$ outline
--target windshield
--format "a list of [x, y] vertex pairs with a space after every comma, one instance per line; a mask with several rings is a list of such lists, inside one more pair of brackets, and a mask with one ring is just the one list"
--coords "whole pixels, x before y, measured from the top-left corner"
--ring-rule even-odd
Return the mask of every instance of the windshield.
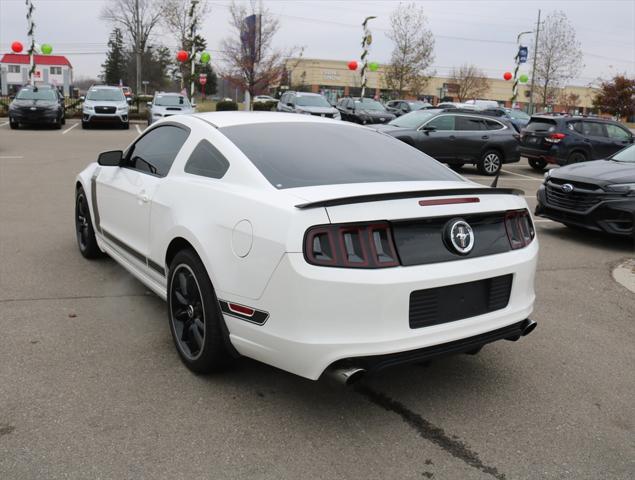
[[556, 121], [554, 120], [537, 118], [532, 118], [526, 127], [525, 127], [527, 131], [536, 132], [551, 132], [555, 131], [556, 127]]
[[635, 145], [631, 145], [631, 146], [619, 151], [610, 158], [615, 161], [624, 162], [635, 163]]
[[520, 110], [508, 109], [507, 112], [509, 116], [513, 119], [522, 120], [529, 120], [530, 116], [524, 112]]
[[17, 93], [16, 99], [21, 100], [44, 100], [53, 101], [57, 100], [57, 96], [55, 92], [51, 89], [39, 89], [35, 90], [27, 89], [22, 89]]
[[120, 89], [90, 89], [86, 97], [86, 100], [97, 101], [125, 101], [123, 93]]
[[382, 111], [386, 111], [383, 105], [376, 101], [371, 99], [364, 98], [363, 100], [355, 100], [355, 107], [363, 110]]
[[158, 106], [175, 106], [188, 107], [190, 106], [189, 102], [187, 98], [181, 95], [157, 95], [155, 98], [154, 104]]
[[296, 105], [299, 106], [325, 107], [331, 107], [331, 105], [327, 102], [325, 98], [321, 96], [300, 96], [296, 98]]
[[259, 123], [226, 127], [220, 129], [249, 159], [272, 185], [279, 189], [310, 186], [378, 182], [421, 181], [462, 181], [460, 177], [427, 155], [390, 136], [365, 128], [309, 122]]
[[419, 111], [411, 112], [395, 119], [387, 124], [399, 127], [416, 129], [427, 120], [438, 113], [438, 111], [423, 110], [425, 111]]

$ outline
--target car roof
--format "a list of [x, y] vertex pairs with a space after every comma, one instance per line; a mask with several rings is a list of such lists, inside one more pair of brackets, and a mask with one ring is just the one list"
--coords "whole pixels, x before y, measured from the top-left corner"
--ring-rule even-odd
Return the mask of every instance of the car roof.
[[117, 86], [101, 85], [94, 85], [90, 87], [89, 90], [98, 89], [107, 89], [111, 90], [114, 89], [121, 90], [121, 87]]
[[155, 95], [175, 96], [186, 96], [181, 93], [177, 92], [155, 92]]
[[302, 92], [295, 92], [295, 95], [298, 96], [322, 96], [322, 95], [318, 93]]
[[222, 112], [212, 112], [198, 113], [191, 116], [197, 117], [218, 128], [242, 125], [269, 123], [329, 123], [344, 128], [348, 127], [361, 128], [366, 127], [352, 123], [323, 118], [318, 116], [301, 115], [289, 113], [277, 112], [256, 111], [252, 112], [238, 111], [226, 111]]

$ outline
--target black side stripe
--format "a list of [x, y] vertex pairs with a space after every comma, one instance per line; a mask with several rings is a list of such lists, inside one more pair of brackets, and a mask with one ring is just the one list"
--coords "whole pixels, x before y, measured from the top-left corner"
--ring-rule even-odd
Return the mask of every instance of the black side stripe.
[[96, 169], [91, 178], [91, 198], [93, 210], [95, 221], [96, 230], [101, 233], [100, 219], [98, 207], [97, 203], [96, 188], [96, 180], [100, 172], [100, 168], [96, 168]]
[[247, 307], [255, 311], [254, 312], [253, 315], [249, 316], [235, 311], [230, 309], [229, 302], [219, 299], [219, 303], [223, 314], [237, 318], [258, 325], [264, 325], [270, 315], [267, 312], [254, 309], [251, 307]]
[[102, 228], [102, 233], [107, 239], [132, 256], [142, 263], [146, 265], [160, 275], [165, 277], [165, 269], [155, 262], [148, 258], [119, 239], [106, 230]]

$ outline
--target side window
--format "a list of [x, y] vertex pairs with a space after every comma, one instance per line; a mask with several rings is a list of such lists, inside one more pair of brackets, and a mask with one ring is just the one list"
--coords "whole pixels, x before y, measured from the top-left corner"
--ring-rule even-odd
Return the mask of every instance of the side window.
[[606, 135], [601, 123], [586, 121], [583, 122], [583, 131], [584, 135], [603, 137], [607, 136]]
[[225, 157], [210, 143], [206, 140], [201, 140], [190, 156], [184, 168], [185, 172], [206, 177], [219, 179], [222, 178], [229, 168], [229, 163]]
[[631, 138], [631, 135], [623, 129], [615, 125], [611, 124], [606, 124], [605, 126], [609, 137], [613, 139], [620, 140], [627, 140]]
[[156, 128], [147, 133], [133, 145], [128, 154], [126, 163], [129, 168], [131, 168], [163, 177], [167, 174], [178, 153], [185, 142], [189, 134], [186, 130], [172, 125], [164, 125]]
[[485, 121], [485, 126], [486, 130], [500, 130], [504, 128], [504, 126], [500, 123], [496, 121], [487, 119]]
[[435, 118], [428, 122], [425, 126], [433, 127], [437, 130], [455, 130], [455, 115], [444, 115]]
[[569, 122], [568, 124], [568, 128], [580, 134], [584, 134], [584, 129], [583, 122], [579, 121], [574, 121], [576, 122]]
[[455, 123], [455, 129], [461, 131], [478, 131], [484, 129], [484, 124], [482, 119], [474, 117], [456, 116]]

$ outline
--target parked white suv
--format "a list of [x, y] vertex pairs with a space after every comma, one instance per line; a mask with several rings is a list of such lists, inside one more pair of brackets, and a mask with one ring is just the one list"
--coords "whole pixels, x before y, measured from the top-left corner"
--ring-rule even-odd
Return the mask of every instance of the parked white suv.
[[129, 105], [121, 87], [100, 85], [90, 87], [84, 99], [82, 122], [82, 128], [86, 129], [92, 125], [98, 123], [119, 123], [124, 129], [129, 129]]

